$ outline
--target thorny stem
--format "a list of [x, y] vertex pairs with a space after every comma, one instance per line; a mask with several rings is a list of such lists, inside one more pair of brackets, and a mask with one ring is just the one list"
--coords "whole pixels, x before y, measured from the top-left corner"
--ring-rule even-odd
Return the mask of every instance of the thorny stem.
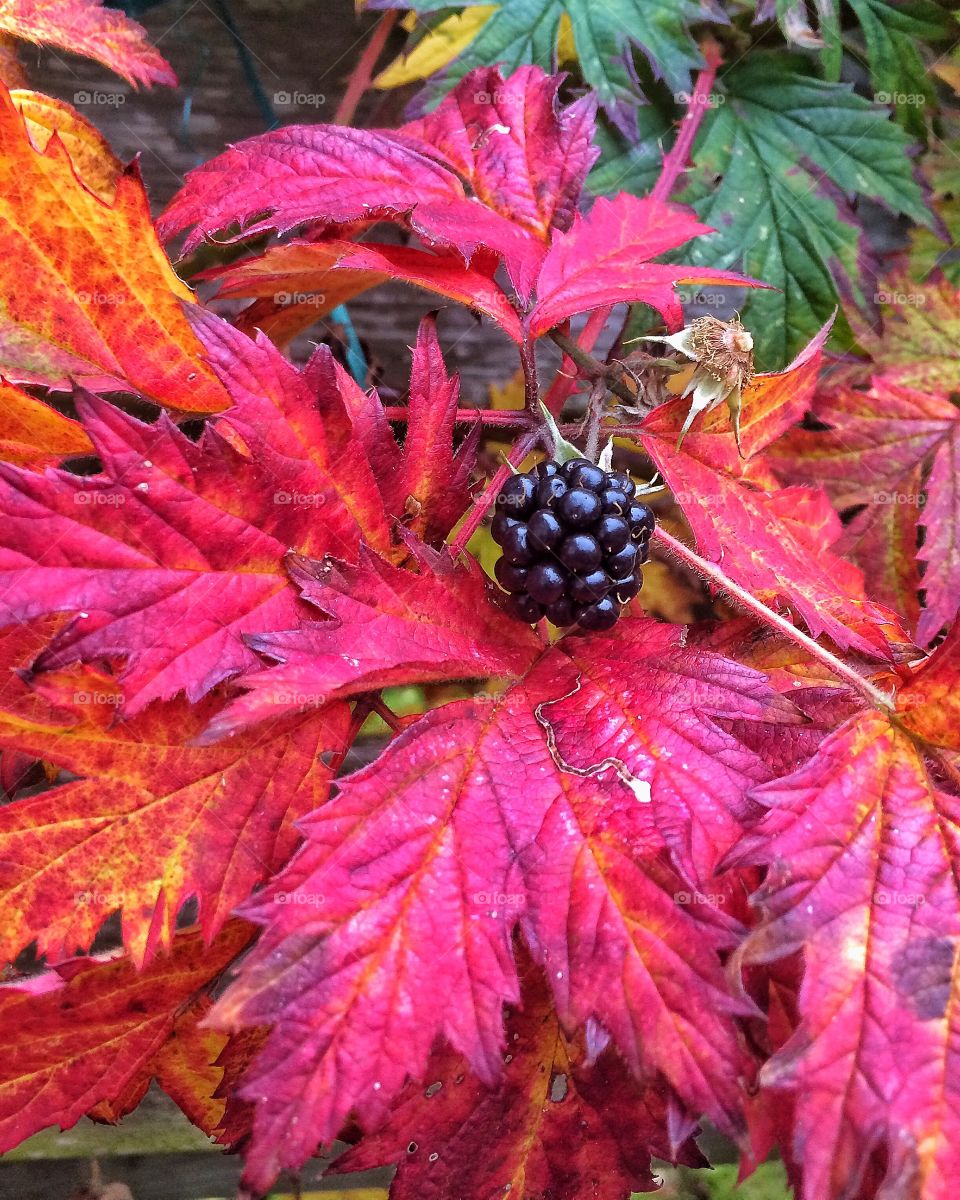
[[508, 463], [498, 469], [449, 545], [450, 555], [455, 558], [461, 553], [486, 514], [504, 483], [511, 473], [511, 467], [521, 462], [541, 438], [543, 430], [539, 427], [519, 436], [508, 455]]
[[609, 391], [616, 395], [632, 406], [637, 404], [637, 396], [621, 381], [627, 373], [619, 364], [605, 364], [584, 350], [569, 336], [554, 330], [548, 335], [581, 370], [590, 379], [603, 378]]
[[525, 337], [520, 346], [520, 356], [524, 379], [525, 399], [525, 406], [528, 413], [533, 414], [538, 412], [539, 396], [539, 386], [534, 342]]
[[[544, 402], [548, 410], [555, 418], [559, 416], [567, 399], [576, 386], [577, 379], [572, 373], [572, 368], [575, 364], [571, 357], [565, 354], [561, 367], [547, 392]], [[610, 315], [613, 307], [608, 305], [594, 310], [589, 316], [577, 340], [577, 344], [583, 353], [588, 353], [592, 350]]]
[[[524, 411], [506, 411], [483, 409], [471, 409], [457, 408], [454, 420], [458, 424], [500, 426], [523, 428], [530, 428], [530, 415]], [[408, 406], [383, 406], [387, 419], [393, 422], [406, 422], [409, 418], [409, 410]]]
[[333, 118], [334, 124], [345, 125], [351, 123], [360, 100], [370, 85], [375, 65], [400, 14], [399, 9], [392, 9], [384, 13], [377, 24], [368, 43], [349, 78], [347, 87]]
[[653, 535], [669, 553], [718, 586], [738, 604], [764, 623], [803, 648], [835, 675], [849, 684], [873, 706], [890, 715], [892, 708], [890, 697], [788, 620], [770, 608], [727, 576], [719, 566], [700, 557], [697, 553], [657, 525]]
[[699, 76], [681, 122], [677, 138], [670, 150], [664, 158], [660, 174], [650, 194], [650, 200], [667, 202], [679, 177], [687, 167], [695, 138], [702, 120], [709, 106], [709, 97], [715, 80], [717, 68], [722, 61], [718, 45], [709, 38], [701, 47], [706, 64]]

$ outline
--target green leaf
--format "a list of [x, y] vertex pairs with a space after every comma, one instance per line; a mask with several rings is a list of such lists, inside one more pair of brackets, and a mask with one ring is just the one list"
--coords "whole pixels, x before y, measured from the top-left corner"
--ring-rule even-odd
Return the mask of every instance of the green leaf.
[[951, 14], [932, 0], [919, 0], [907, 5], [896, 5], [887, 0], [848, 0], [855, 13], [865, 41], [875, 98], [879, 103], [891, 104], [897, 121], [917, 137], [925, 134], [924, 113], [927, 105], [937, 103], [918, 46], [921, 41], [938, 41], [950, 36], [956, 27]]
[[[745, 302], [742, 317], [754, 336], [760, 369], [780, 369], [818, 330], [838, 303], [840, 291], [862, 303], [861, 282], [866, 275], [860, 230], [847, 200], [859, 192], [928, 225], [931, 219], [911, 171], [907, 137], [876, 106], [854, 94], [847, 85], [830, 84], [801, 74], [791, 57], [762, 53], [725, 73], [720, 84], [723, 101], [707, 115], [694, 151], [694, 166], [683, 198], [716, 233], [699, 238], [684, 248], [685, 262], [723, 268], [737, 267], [781, 290], [752, 294]], [[849, 327], [841, 320], [834, 334], [842, 341], [850, 341]], [[590, 180], [610, 183], [610, 171], [605, 164]]]
[[[545, 0], [503, 0], [472, 43], [430, 87], [430, 97], [435, 100], [474, 67], [497, 62], [510, 71], [520, 64], [533, 62], [548, 67], [555, 59], [561, 17], [565, 12], [570, 18], [578, 58], [585, 81], [596, 90], [601, 104], [609, 109], [628, 105], [631, 120], [640, 95], [633, 64], [633, 49], [637, 48], [646, 56], [654, 75], [677, 94], [691, 89], [691, 72], [704, 64], [689, 27], [704, 20], [704, 12], [697, 0]], [[409, 6], [420, 11], [436, 10], [436, 3], [423, 2]]]

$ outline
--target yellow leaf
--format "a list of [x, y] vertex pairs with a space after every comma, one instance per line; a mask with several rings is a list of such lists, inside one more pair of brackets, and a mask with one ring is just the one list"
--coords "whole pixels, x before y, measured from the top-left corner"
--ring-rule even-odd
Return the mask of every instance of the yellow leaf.
[[575, 45], [573, 24], [568, 14], [563, 11], [560, 18], [557, 48], [558, 63], [574, 62], [577, 58]]
[[476, 5], [469, 8], [442, 21], [433, 29], [407, 54], [402, 54], [374, 79], [374, 85], [381, 89], [390, 89], [427, 78], [444, 67], [461, 53], [473, 40], [495, 10], [497, 5]]
[[43, 153], [53, 133], [57, 133], [64, 144], [80, 179], [106, 204], [112, 204], [122, 166], [97, 128], [66, 102], [27, 89], [17, 89], [10, 92], [14, 104], [24, 117], [30, 138], [38, 152]]

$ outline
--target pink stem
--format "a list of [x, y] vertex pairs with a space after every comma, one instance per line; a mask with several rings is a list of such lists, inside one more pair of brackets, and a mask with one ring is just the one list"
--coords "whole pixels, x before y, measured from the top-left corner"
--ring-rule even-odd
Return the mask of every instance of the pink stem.
[[660, 175], [650, 194], [651, 200], [666, 202], [674, 188], [679, 177], [686, 169], [695, 138], [704, 115], [709, 105], [709, 98], [715, 79], [717, 69], [722, 61], [719, 48], [715, 42], [708, 40], [702, 47], [706, 64], [699, 76], [690, 99], [675, 142], [664, 158]]
[[386, 11], [378, 22], [369, 41], [349, 78], [347, 87], [333, 118], [334, 123], [344, 125], [351, 123], [360, 100], [370, 85], [374, 68], [390, 34], [400, 15], [399, 9]]
[[449, 545], [450, 554], [455, 558], [461, 553], [472, 536], [481, 523], [504, 483], [511, 473], [511, 465], [517, 466], [540, 439], [541, 429], [536, 429], [521, 435], [511, 449], [507, 463], [497, 470], [466, 519]]
[[[552, 382], [544, 401], [552, 416], [558, 417], [569, 395], [573, 392], [577, 382], [576, 364], [565, 355], [559, 371]], [[613, 306], [608, 305], [596, 309], [591, 312], [578, 339], [578, 346], [586, 353], [591, 352], [610, 315]]]
[[[531, 417], [524, 411], [505, 411], [481, 409], [469, 409], [457, 408], [454, 421], [459, 424], [476, 424], [525, 428], [529, 428]], [[384, 413], [389, 421], [406, 422], [409, 418], [409, 410], [407, 406], [399, 405], [397, 406], [384, 406]]]
[[727, 576], [719, 566], [702, 558], [693, 550], [657, 525], [653, 536], [670, 554], [712, 582], [763, 623], [802, 647], [835, 675], [848, 683], [873, 706], [889, 713], [891, 709], [890, 697], [792, 623], [770, 608]]

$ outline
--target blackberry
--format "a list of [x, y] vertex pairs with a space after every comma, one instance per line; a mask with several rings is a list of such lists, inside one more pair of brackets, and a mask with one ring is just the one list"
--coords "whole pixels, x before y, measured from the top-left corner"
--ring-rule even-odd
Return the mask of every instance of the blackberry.
[[503, 606], [519, 620], [531, 624], [545, 617], [559, 627], [577, 626], [588, 631], [605, 631], [616, 623], [625, 604], [638, 594], [642, 584], [641, 567], [646, 558], [655, 519], [652, 509], [636, 499], [636, 486], [626, 472], [606, 471], [583, 458], [564, 463], [542, 462], [529, 472], [511, 477], [497, 498], [491, 533], [503, 552], [493, 572], [504, 593]]

